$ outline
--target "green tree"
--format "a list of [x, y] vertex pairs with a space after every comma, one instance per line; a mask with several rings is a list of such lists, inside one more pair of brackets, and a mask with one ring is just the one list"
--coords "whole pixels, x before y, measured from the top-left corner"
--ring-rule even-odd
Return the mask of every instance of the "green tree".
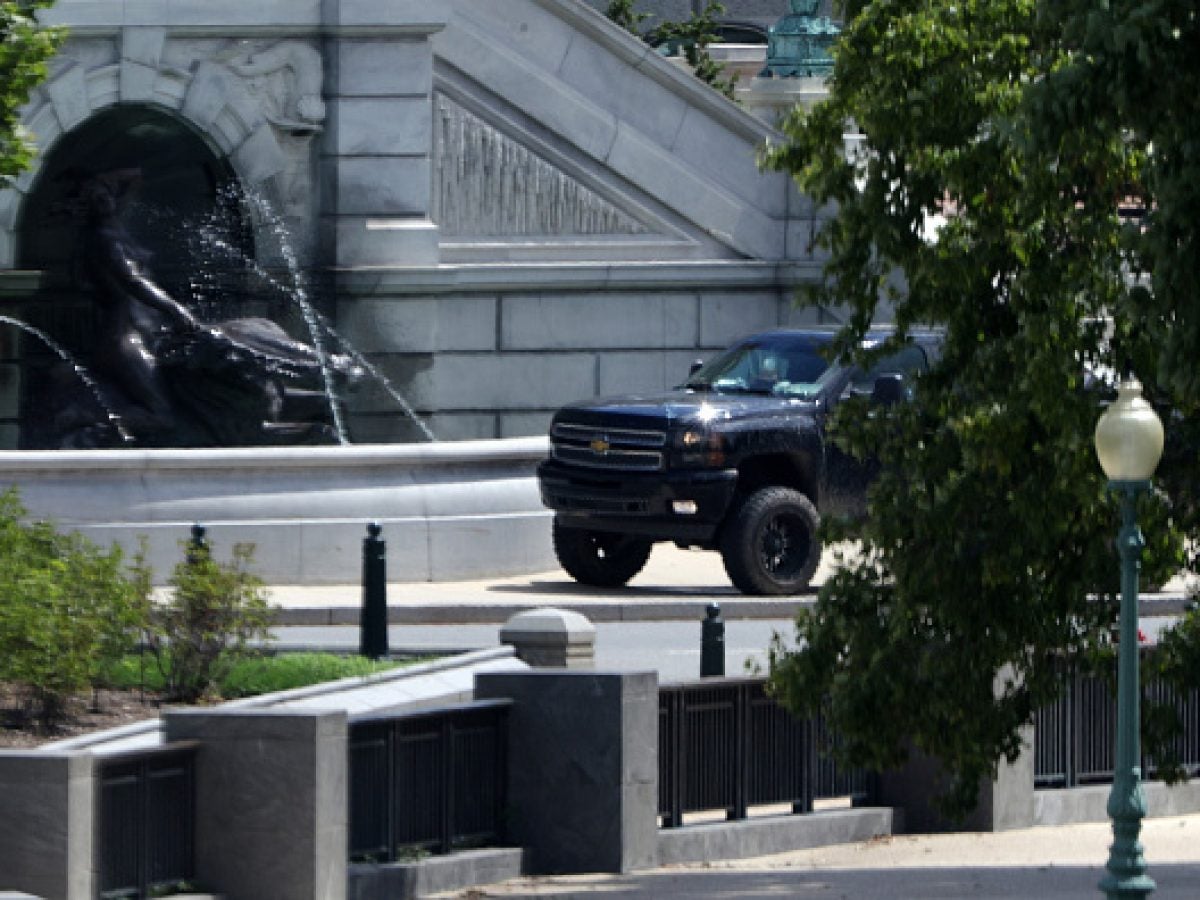
[[611, 0], [605, 11], [607, 18], [636, 36], [641, 37], [641, 25], [651, 14], [636, 11], [634, 7], [634, 0]]
[[695, 76], [730, 98], [734, 96], [735, 80], [723, 78], [724, 66], [713, 58], [707, 48], [720, 37], [716, 17], [726, 12], [724, 5], [716, 0], [711, 0], [702, 10], [693, 12], [692, 18], [681, 22], [666, 21], [657, 26], [649, 37], [651, 43], [667, 45], [682, 51]]
[[27, 167], [33, 153], [30, 136], [20, 125], [19, 114], [31, 91], [46, 75], [46, 65], [62, 40], [62, 31], [41, 27], [34, 17], [36, 10], [50, 6], [52, 0], [0, 0], [0, 185]]
[[[895, 766], [914, 748], [939, 758], [952, 778], [945, 808], [958, 814], [972, 807], [978, 784], [1020, 751], [1019, 728], [1059, 690], [1058, 663], [1090, 660], [1107, 643], [1118, 586], [1114, 510], [1090, 443], [1102, 398], [1084, 386], [1085, 370], [1135, 368], [1152, 397], [1186, 413], [1171, 429], [1178, 439], [1198, 393], [1171, 355], [1193, 346], [1170, 332], [1194, 313], [1195, 225], [1176, 210], [1196, 197], [1200, 158], [1180, 127], [1157, 118], [1196, 120], [1197, 62], [1181, 58], [1198, 39], [1196, 16], [1181, 3], [1114, 2], [1105, 12], [1074, 0], [848, 0], [828, 99], [807, 114], [798, 109], [783, 122], [784, 142], [766, 152], [766, 164], [793, 173], [801, 189], [830, 211], [814, 240], [825, 261], [823, 279], [804, 294], [803, 302], [847, 310], [839, 346], [853, 355], [872, 320], [893, 317], [901, 334], [920, 322], [945, 328], [944, 355], [918, 384], [914, 403], [868, 411], [863, 404], [844, 406], [834, 425], [835, 440], [859, 455], [877, 454], [883, 462], [866, 521], [830, 523], [829, 536], [861, 542], [862, 554], [844, 562], [797, 625], [802, 651], [776, 651], [773, 686], [796, 709], [825, 704], [851, 761], [880, 767]], [[1168, 571], [1182, 562], [1179, 528], [1189, 526], [1187, 498], [1160, 494], [1147, 501], [1142, 515], [1151, 570]], [[843, 138], [848, 122], [863, 134], [867, 150], [848, 160]], [[1154, 70], [1171, 88], [1159, 99], [1140, 80]], [[1140, 218], [1120, 214], [1126, 196], [1148, 212]]]
[[[685, 21], [663, 20], [643, 36], [652, 45], [664, 45], [672, 51], [682, 51], [695, 76], [730, 98], [734, 98], [735, 79], [723, 79], [724, 66], [713, 58], [707, 48], [719, 38], [717, 17], [725, 12], [725, 7], [717, 0], [711, 0], [702, 10], [696, 11]], [[637, 36], [642, 37], [642, 23], [652, 16], [648, 13], [635, 11], [634, 0], [612, 0], [604, 13], [610, 20]]]

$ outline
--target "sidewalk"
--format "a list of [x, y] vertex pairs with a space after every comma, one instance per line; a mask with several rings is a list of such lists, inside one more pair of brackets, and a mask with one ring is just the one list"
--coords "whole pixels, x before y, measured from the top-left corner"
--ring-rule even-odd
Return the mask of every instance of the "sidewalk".
[[[784, 598], [748, 598], [736, 591], [727, 579], [718, 553], [680, 549], [669, 544], [656, 545], [644, 570], [624, 588], [610, 589], [591, 588], [575, 583], [562, 569], [526, 575], [457, 582], [388, 582], [389, 623], [398, 624], [503, 623], [514, 614], [532, 607], [551, 606], [579, 611], [595, 623], [625, 621], [702, 620], [705, 606], [718, 601], [725, 619], [744, 618], [788, 619], [812, 595]], [[279, 626], [358, 625], [362, 599], [360, 585], [328, 586], [280, 585], [269, 587], [270, 602], [279, 607]], [[828, 573], [828, 560], [818, 572], [814, 586]]]
[[[645, 568], [626, 587], [613, 589], [590, 588], [576, 583], [560, 568], [536, 574], [457, 582], [388, 582], [389, 623], [396, 624], [501, 624], [516, 613], [532, 607], [553, 606], [580, 612], [593, 622], [703, 620], [705, 607], [717, 601], [724, 619], [791, 619], [802, 605], [812, 600], [812, 593], [783, 598], [746, 597], [731, 586], [718, 553], [680, 549], [670, 544], [656, 544]], [[362, 600], [361, 584], [333, 586], [278, 585], [269, 588], [270, 602], [279, 607], [279, 626], [358, 625]], [[1161, 594], [1142, 597], [1142, 616], [1161, 616], [1181, 612], [1185, 599], [1181, 583], [1173, 583]], [[833, 553], [827, 551], [813, 581], [813, 591], [827, 579], [833, 568]]]
[[[1061, 898], [1065, 900], [1090, 900], [1102, 896], [1096, 886], [1104, 874], [1112, 832], [1110, 823], [1091, 823], [1055, 828], [1038, 828], [988, 834], [973, 833], [887, 837], [866, 842], [817, 848], [755, 859], [663, 868], [629, 875], [596, 875], [524, 878], [492, 886], [436, 896], [448, 898], [566, 898], [603, 896], [623, 900], [657, 900], [661, 898], [736, 898], [750, 900], [787, 896], [865, 900], [922, 900], [972, 898]], [[1200, 816], [1195, 815], [1144, 820], [1141, 836], [1151, 876], [1158, 884], [1154, 898], [1183, 900], [1200, 896]]]

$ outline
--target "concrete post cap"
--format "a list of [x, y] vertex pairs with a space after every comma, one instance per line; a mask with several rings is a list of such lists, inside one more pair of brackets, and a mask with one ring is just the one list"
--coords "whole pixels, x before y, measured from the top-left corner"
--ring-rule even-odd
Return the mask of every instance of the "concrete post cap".
[[519, 639], [524, 641], [553, 639], [564, 640], [568, 643], [594, 642], [595, 627], [582, 613], [550, 607], [527, 610], [511, 616], [500, 631], [500, 640], [504, 643]]

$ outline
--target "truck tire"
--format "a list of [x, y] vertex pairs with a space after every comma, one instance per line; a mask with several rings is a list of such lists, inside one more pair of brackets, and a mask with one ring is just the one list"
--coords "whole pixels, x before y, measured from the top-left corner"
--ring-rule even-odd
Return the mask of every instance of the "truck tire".
[[553, 524], [553, 544], [556, 557], [564, 570], [580, 583], [598, 587], [616, 587], [624, 585], [644, 567], [653, 546], [650, 541], [614, 533], [567, 527], [556, 517]]
[[749, 495], [732, 513], [720, 537], [720, 549], [725, 569], [734, 586], [743, 593], [753, 595], [788, 595], [807, 589], [820, 561], [821, 545], [817, 535], [819, 515], [811, 501], [803, 494], [791, 488], [774, 486], [760, 489]]

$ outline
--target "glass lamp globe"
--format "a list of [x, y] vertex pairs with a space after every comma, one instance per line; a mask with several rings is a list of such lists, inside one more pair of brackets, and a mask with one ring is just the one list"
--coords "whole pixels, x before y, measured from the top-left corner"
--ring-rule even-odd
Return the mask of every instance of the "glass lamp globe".
[[1142, 385], [1135, 379], [1128, 379], [1118, 386], [1118, 397], [1106, 410], [1098, 421], [1094, 438], [1095, 447], [1101, 466], [1110, 481], [1143, 481], [1151, 478], [1161, 457], [1164, 443], [1164, 433], [1161, 421], [1150, 405], [1141, 395]]

